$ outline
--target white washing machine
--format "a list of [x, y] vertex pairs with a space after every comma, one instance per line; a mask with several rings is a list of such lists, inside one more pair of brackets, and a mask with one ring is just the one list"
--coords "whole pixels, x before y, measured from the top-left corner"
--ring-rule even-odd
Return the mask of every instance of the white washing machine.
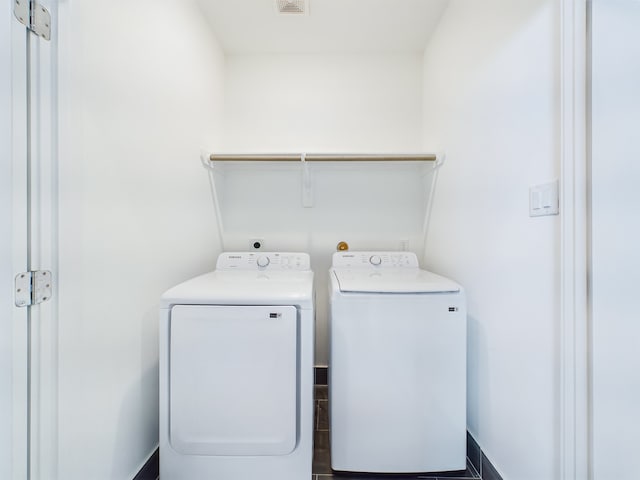
[[464, 470], [466, 465], [466, 304], [463, 289], [453, 281], [420, 268], [415, 254], [410, 252], [348, 252], [335, 252], [330, 273], [330, 339], [329, 390], [331, 467], [338, 471], [387, 473], [432, 472]]
[[313, 274], [308, 253], [223, 253], [218, 258], [216, 270], [185, 282], [167, 291], [161, 298], [159, 367], [160, 395], [160, 479], [165, 480], [245, 480], [253, 478], [272, 480], [299, 480], [311, 478], [313, 447], [313, 361], [314, 337]]

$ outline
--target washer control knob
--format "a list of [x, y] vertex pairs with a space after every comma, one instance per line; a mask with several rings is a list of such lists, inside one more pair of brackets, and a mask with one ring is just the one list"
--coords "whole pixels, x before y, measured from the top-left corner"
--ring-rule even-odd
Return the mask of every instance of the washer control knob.
[[377, 266], [381, 264], [382, 262], [382, 260], [380, 256], [376, 255], [372, 255], [369, 260], [372, 265]]
[[270, 262], [269, 257], [265, 256], [259, 256], [257, 259], [257, 265], [260, 267], [266, 267], [268, 266]]

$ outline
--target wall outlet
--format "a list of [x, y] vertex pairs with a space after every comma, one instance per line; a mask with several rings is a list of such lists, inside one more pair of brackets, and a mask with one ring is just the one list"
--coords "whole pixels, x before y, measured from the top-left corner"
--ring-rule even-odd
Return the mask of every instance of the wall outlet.
[[249, 250], [259, 250], [264, 249], [264, 240], [260, 238], [253, 238], [249, 240]]
[[402, 251], [408, 251], [409, 247], [409, 240], [405, 238], [406, 239], [400, 239], [399, 244], [399, 250]]

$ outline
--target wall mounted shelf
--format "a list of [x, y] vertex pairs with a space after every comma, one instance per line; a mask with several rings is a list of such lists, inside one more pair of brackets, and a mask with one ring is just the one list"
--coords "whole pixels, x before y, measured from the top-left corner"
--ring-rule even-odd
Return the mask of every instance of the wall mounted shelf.
[[393, 161], [438, 161], [438, 155], [434, 154], [328, 154], [302, 154], [212, 154], [208, 157], [210, 162], [225, 161], [246, 161], [255, 162], [259, 161], [272, 162], [280, 162], [284, 161], [289, 162], [303, 161], [310, 162], [365, 162], [382, 161], [386, 162]]

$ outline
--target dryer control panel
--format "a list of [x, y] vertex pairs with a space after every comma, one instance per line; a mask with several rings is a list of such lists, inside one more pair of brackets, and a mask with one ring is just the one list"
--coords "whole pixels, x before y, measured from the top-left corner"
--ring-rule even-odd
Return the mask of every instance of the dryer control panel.
[[398, 252], [380, 251], [345, 251], [343, 252], [337, 252], [333, 254], [332, 266], [335, 268], [419, 268], [418, 260], [415, 253], [403, 251]]
[[310, 256], [306, 253], [276, 252], [223, 252], [218, 258], [216, 268], [219, 270], [258, 270], [281, 271], [306, 271], [310, 270]]

